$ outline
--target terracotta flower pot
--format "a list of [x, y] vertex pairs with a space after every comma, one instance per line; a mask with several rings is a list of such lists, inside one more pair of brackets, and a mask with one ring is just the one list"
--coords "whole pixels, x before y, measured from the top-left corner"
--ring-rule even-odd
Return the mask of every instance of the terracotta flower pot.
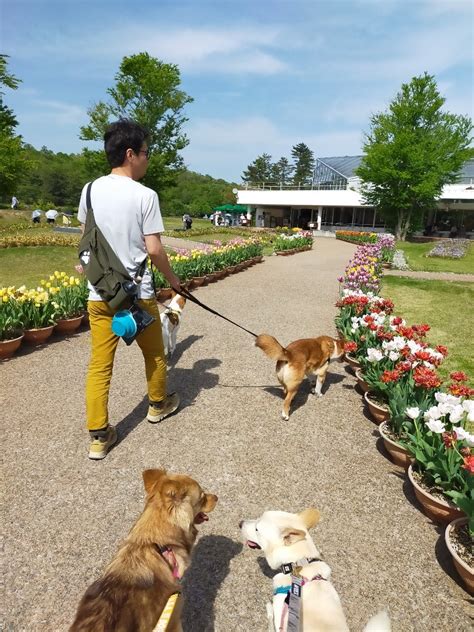
[[2, 340], [0, 342], [0, 360], [8, 359], [8, 358], [12, 357], [17, 350], [20, 346], [24, 337], [24, 334], [17, 337], [12, 339]]
[[172, 292], [171, 288], [161, 288], [156, 291], [157, 300], [162, 301], [168, 300], [172, 297]]
[[364, 379], [361, 369], [360, 368], [355, 371], [355, 375], [357, 380], [357, 382], [362, 391], [365, 393], [371, 390], [371, 388]]
[[193, 277], [192, 282], [193, 283], [192, 287], [197, 288], [203, 285], [206, 279], [205, 275], [200, 277]]
[[25, 342], [31, 346], [37, 346], [43, 344], [52, 334], [54, 329], [54, 325], [41, 328], [36, 328], [26, 329], [24, 333], [24, 338]]
[[264, 258], [263, 255], [260, 255], [256, 257], [257, 263], [263, 262]]
[[390, 417], [390, 411], [385, 407], [378, 404], [372, 399], [371, 400], [370, 392], [364, 392], [364, 398], [366, 403], [368, 407], [373, 420], [377, 424], [387, 421]]
[[446, 545], [451, 555], [452, 555], [454, 564], [457, 571], [464, 583], [469, 594], [474, 595], [474, 568], [466, 563], [458, 554], [452, 542], [451, 537], [453, 533], [457, 528], [467, 524], [467, 518], [458, 518], [448, 524], [448, 525], [445, 531], [445, 539]]
[[434, 496], [424, 489], [415, 479], [413, 473], [413, 465], [410, 465], [408, 469], [408, 476], [410, 481], [413, 486], [415, 494], [422, 507], [425, 514], [434, 521], [440, 523], [447, 523], [466, 515], [461, 510], [445, 501]]
[[208, 283], [212, 283], [217, 282], [218, 278], [219, 278], [216, 272], [212, 272], [207, 275]]
[[353, 369], [357, 369], [361, 366], [359, 361], [351, 354], [350, 353], [346, 353], [345, 355], [345, 359], [349, 366], [353, 368]]
[[90, 322], [89, 314], [86, 310], [83, 314], [83, 317], [81, 325], [89, 328]]
[[379, 433], [384, 443], [385, 448], [389, 454], [392, 461], [397, 465], [406, 469], [411, 465], [412, 459], [407, 449], [389, 437], [387, 432], [388, 428], [387, 422], [383, 422], [378, 426]]
[[70, 318], [62, 319], [58, 320], [55, 326], [55, 332], [59, 334], [70, 334], [77, 330], [80, 326], [84, 315], [79, 315], [81, 316]]

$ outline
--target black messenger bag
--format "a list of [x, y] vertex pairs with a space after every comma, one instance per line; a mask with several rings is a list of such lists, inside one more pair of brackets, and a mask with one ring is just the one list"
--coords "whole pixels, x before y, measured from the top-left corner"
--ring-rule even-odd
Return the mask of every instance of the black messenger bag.
[[114, 310], [127, 309], [131, 304], [133, 295], [137, 290], [137, 286], [141, 281], [145, 269], [146, 257], [140, 265], [137, 275], [134, 280], [113, 250], [96, 224], [91, 202], [91, 181], [88, 185], [86, 196], [87, 213], [84, 231], [78, 247], [80, 260], [86, 277], [102, 299]]

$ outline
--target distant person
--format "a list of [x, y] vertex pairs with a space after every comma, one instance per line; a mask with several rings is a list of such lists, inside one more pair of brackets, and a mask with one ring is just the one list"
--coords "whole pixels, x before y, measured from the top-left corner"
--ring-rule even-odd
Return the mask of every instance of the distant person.
[[18, 208], [18, 200], [14, 195], [11, 200], [11, 206], [12, 210], [17, 210]]
[[450, 229], [449, 236], [451, 238], [456, 238], [458, 233], [458, 229], [456, 225], [452, 225]]
[[240, 216], [240, 222], [242, 226], [246, 226], [247, 222], [246, 216], [243, 212]]
[[32, 216], [31, 216], [33, 224], [39, 224], [42, 213], [43, 212], [39, 209], [35, 209], [32, 213]]
[[190, 215], [186, 213], [187, 214], [184, 214], [182, 219], [183, 221], [183, 226], [184, 230], [188, 230], [191, 229], [192, 225], [192, 219]]
[[45, 214], [46, 219], [48, 224], [55, 224], [56, 219], [59, 214], [57, 210], [53, 209], [49, 209]]

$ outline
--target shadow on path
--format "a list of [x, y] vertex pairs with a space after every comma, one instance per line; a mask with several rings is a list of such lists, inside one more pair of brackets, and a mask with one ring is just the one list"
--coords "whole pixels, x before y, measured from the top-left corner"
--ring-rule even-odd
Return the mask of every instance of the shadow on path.
[[193, 551], [192, 563], [185, 575], [183, 587], [184, 603], [182, 618], [183, 632], [214, 632], [214, 605], [219, 589], [229, 572], [231, 560], [242, 551], [242, 544], [223, 536], [203, 536], [198, 542]]

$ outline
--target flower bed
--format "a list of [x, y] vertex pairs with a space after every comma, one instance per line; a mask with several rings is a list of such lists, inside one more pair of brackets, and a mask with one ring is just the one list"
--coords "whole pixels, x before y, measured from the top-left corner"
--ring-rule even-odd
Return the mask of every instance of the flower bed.
[[0, 248], [24, 247], [43, 246], [77, 246], [80, 238], [80, 234], [73, 234], [54, 232], [38, 232], [33, 231], [29, 232], [2, 235], [0, 238]]
[[299, 249], [308, 249], [312, 247], [313, 241], [312, 235], [307, 231], [299, 231], [292, 234], [287, 234], [283, 233], [277, 236], [277, 237], [273, 242], [273, 251], [276, 253], [280, 252], [295, 251]]
[[344, 275], [340, 280], [343, 285], [337, 305], [339, 312], [336, 318], [336, 327], [345, 340], [345, 351], [360, 363], [360, 372], [376, 398], [386, 403], [390, 412], [390, 418], [385, 426], [397, 443], [406, 448], [413, 459], [417, 480], [430, 494], [444, 499], [444, 503], [456, 506], [466, 514], [470, 538], [474, 537], [474, 390], [468, 384], [468, 377], [462, 372], [451, 373], [451, 383], [443, 388], [437, 369], [448, 353], [446, 346], [429, 344], [426, 338], [430, 328], [427, 324], [409, 326], [402, 318], [393, 315], [394, 302], [376, 295], [382, 271], [381, 267], [382, 253], [377, 251], [377, 244], [364, 244], [359, 246]]
[[[217, 242], [203, 249], [195, 250], [176, 249], [169, 257], [170, 263], [173, 270], [182, 281], [188, 281], [196, 277], [200, 277], [223, 270], [262, 255], [263, 247], [260, 239], [243, 239], [237, 238], [225, 244]], [[162, 274], [154, 268], [153, 271], [156, 287], [162, 289], [170, 286]]]
[[349, 242], [358, 244], [365, 243], [376, 243], [377, 239], [377, 233], [361, 231], [343, 231], [339, 230], [335, 232], [335, 234], [337, 239]]
[[459, 259], [465, 256], [470, 245], [470, 240], [454, 239], [449, 239], [437, 243], [426, 256], [429, 257], [436, 257], [454, 259]]

